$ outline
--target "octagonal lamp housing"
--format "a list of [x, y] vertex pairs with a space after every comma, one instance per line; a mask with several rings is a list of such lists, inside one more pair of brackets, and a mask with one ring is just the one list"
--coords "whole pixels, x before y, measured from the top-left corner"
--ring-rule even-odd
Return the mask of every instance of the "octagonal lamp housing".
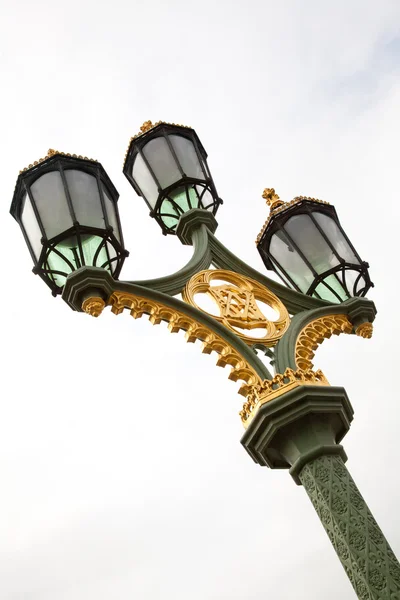
[[287, 286], [305, 294], [336, 303], [344, 301], [353, 296], [365, 296], [372, 285], [368, 271], [369, 264], [362, 261], [340, 224], [335, 208], [326, 202], [306, 197], [298, 197], [288, 203], [282, 202], [272, 189], [274, 195], [270, 204], [271, 214], [257, 240], [257, 248], [267, 269], [275, 271]]
[[52, 290], [53, 295], [60, 294], [67, 277], [73, 271], [83, 266], [95, 266], [107, 269], [114, 278], [118, 277], [127, 254], [124, 245], [117, 204], [119, 194], [100, 163], [80, 156], [65, 154], [50, 149], [48, 156], [21, 172], [17, 180], [16, 187], [10, 211], [19, 224], [35, 265], [33, 271], [41, 277]]
[[205, 209], [215, 214], [222, 201], [218, 195], [207, 164], [207, 154], [195, 131], [189, 127], [159, 122], [154, 125], [149, 120], [141, 128], [141, 133], [131, 139], [124, 164], [123, 172], [138, 195], [142, 196], [150, 209], [150, 215], [157, 220], [164, 234], [174, 233], [180, 216], [193, 208]]

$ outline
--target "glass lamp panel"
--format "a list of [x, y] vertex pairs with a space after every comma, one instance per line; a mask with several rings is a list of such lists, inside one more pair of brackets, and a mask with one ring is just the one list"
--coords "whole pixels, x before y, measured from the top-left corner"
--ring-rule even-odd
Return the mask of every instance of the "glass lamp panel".
[[180, 217], [181, 213], [177, 209], [171, 202], [170, 200], [166, 199], [162, 202], [160, 209], [160, 215], [161, 219], [165, 225], [169, 228], [175, 228]]
[[182, 179], [182, 177], [174, 157], [165, 138], [163, 137], [157, 137], [157, 138], [150, 140], [144, 147], [142, 151], [155, 175], [160, 185], [163, 189]]
[[108, 252], [109, 258], [109, 265], [110, 266], [106, 265], [102, 268], [108, 268], [106, 269], [110, 270], [113, 274], [116, 269], [118, 265], [118, 261], [116, 260], [115, 259], [112, 263], [111, 260], [114, 259], [117, 255], [116, 251], [114, 247], [111, 243], [107, 242], [106, 244]]
[[316, 212], [312, 214], [316, 220], [330, 241], [330, 242], [337, 252], [346, 262], [354, 264], [360, 264], [360, 262], [354, 253], [334, 219], [322, 213]]
[[29, 240], [35, 256], [39, 259], [42, 247], [41, 238], [42, 238], [42, 234], [35, 215], [29, 196], [25, 192], [25, 196], [23, 202], [23, 207], [21, 219], [24, 228], [27, 236]]
[[187, 177], [191, 177], [199, 179], [204, 179], [205, 175], [202, 169], [202, 165], [197, 154], [192, 141], [185, 137], [177, 135], [169, 135], [170, 140], [179, 161], [182, 169]]
[[329, 245], [313, 222], [309, 215], [302, 214], [291, 217], [284, 225], [284, 229], [293, 240], [302, 253], [312, 266], [316, 272], [320, 274], [338, 265], [339, 262]]
[[144, 160], [140, 154], [137, 154], [135, 160], [132, 170], [132, 177], [139, 187], [143, 195], [151, 207], [154, 208], [158, 198], [158, 189], [156, 184]]
[[329, 288], [322, 283], [318, 284], [315, 289], [315, 290], [322, 299], [325, 300], [336, 303], [347, 300], [349, 297], [338, 279], [333, 273], [327, 277], [323, 280], [328, 284]]
[[72, 203], [77, 221], [83, 225], [105, 229], [105, 222], [96, 177], [80, 170], [70, 169], [64, 171]]
[[214, 207], [214, 200], [212, 195], [209, 190], [206, 190], [203, 194], [203, 188], [199, 187], [201, 186], [196, 186], [197, 191], [199, 195], [200, 197], [201, 195], [201, 203], [203, 208], [209, 210], [209, 211], [213, 211]]
[[120, 242], [120, 234], [118, 226], [117, 216], [116, 212], [117, 208], [115, 203], [112, 200], [103, 184], [101, 184], [103, 193], [104, 201], [108, 220], [109, 224], [113, 229], [113, 233]]
[[61, 175], [59, 171], [52, 171], [41, 176], [31, 185], [30, 189], [43, 225], [47, 238], [50, 239], [72, 227], [73, 223], [68, 204]]
[[271, 238], [269, 249], [270, 254], [273, 256], [280, 265], [284, 272], [296, 283], [303, 293], [305, 294], [314, 280], [314, 275], [302, 258], [290, 244], [289, 240], [282, 231], [277, 231]]

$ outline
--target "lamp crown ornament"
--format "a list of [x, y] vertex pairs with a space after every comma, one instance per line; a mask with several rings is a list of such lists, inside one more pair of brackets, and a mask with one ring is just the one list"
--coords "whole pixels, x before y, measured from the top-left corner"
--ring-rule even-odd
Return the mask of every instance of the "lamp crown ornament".
[[278, 194], [276, 193], [274, 188], [265, 188], [263, 192], [262, 196], [266, 201], [266, 202], [269, 207], [271, 212], [275, 210], [277, 208], [283, 205], [284, 203], [280, 198]]

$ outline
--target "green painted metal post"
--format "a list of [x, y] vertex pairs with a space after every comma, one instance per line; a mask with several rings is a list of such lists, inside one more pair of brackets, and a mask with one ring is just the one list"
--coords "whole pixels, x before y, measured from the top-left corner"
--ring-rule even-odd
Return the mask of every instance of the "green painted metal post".
[[273, 469], [280, 468], [289, 469], [294, 481], [305, 488], [321, 521], [360, 600], [400, 600], [400, 565], [344, 464], [347, 459], [344, 449], [339, 443], [347, 432], [353, 417], [353, 411], [345, 390], [340, 387], [301, 385], [261, 405], [251, 421], [241, 442], [256, 463]]
[[352, 478], [341, 457], [337, 455], [323, 455], [307, 463], [300, 472], [299, 477], [330, 539], [358, 597], [363, 600], [400, 600], [400, 565]]

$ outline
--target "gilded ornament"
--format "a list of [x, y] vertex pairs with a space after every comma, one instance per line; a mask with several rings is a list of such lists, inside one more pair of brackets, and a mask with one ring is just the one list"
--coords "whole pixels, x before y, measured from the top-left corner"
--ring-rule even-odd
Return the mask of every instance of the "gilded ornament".
[[276, 193], [274, 188], [266, 188], [263, 193], [262, 196], [266, 201], [267, 204], [270, 208], [271, 212], [277, 209], [277, 208], [283, 204], [283, 202]]
[[338, 335], [342, 333], [350, 334], [353, 330], [353, 325], [345, 314], [332, 314], [314, 320], [309, 323], [302, 329], [297, 338], [295, 346], [295, 357], [296, 365], [300, 370], [307, 371], [313, 368], [313, 364], [312, 360], [315, 354], [315, 351], [322, 342], [333, 335]]
[[373, 331], [373, 324], [369, 322], [364, 322], [357, 327], [355, 331], [356, 335], [364, 338], [369, 339], [372, 337]]
[[[232, 367], [228, 378], [233, 381], [242, 381], [243, 383], [239, 390], [240, 394], [246, 396], [252, 387], [261, 384], [261, 379], [252, 366], [231, 346], [220, 336], [193, 318], [175, 309], [170, 308], [159, 302], [145, 298], [126, 292], [116, 292], [112, 293], [106, 305], [111, 307], [112, 312], [117, 315], [122, 313], [126, 308], [130, 310], [130, 314], [136, 319], [146, 314], [152, 324], [158, 324], [163, 321], [168, 323], [169, 332], [175, 333], [181, 330], [185, 332], [186, 342], [193, 342], [200, 339], [203, 343], [202, 352], [208, 354], [214, 351], [218, 354], [217, 366], [224, 367], [228, 365]], [[90, 314], [89, 310], [99, 309], [98, 302], [101, 298], [89, 298], [82, 304], [82, 309]]]
[[88, 297], [82, 304], [82, 310], [91, 316], [95, 317], [99, 317], [105, 307], [105, 301], [100, 297]]
[[[205, 270], [194, 275], [187, 284], [182, 294], [183, 300], [200, 310], [206, 312], [196, 303], [196, 294], [206, 294], [213, 299], [219, 310], [220, 315], [207, 314], [225, 326], [249, 345], [259, 342], [269, 346], [275, 345], [287, 329], [290, 322], [290, 318], [286, 308], [279, 298], [259, 283], [247, 277], [228, 270]], [[256, 301], [263, 302], [276, 311], [277, 318], [273, 321], [265, 317]], [[261, 329], [265, 331], [264, 337], [257, 337], [247, 334], [242, 330], [253, 330]], [[212, 285], [212, 280], [220, 280], [228, 282], [223, 285]]]
[[264, 404], [301, 385], [317, 385], [326, 386], [330, 384], [321, 370], [313, 371], [294, 370], [287, 368], [283, 374], [276, 374], [272, 380], [265, 380], [261, 383], [249, 389], [247, 395], [247, 400], [244, 404], [242, 410], [239, 414], [243, 424], [246, 428], [260, 407]]

